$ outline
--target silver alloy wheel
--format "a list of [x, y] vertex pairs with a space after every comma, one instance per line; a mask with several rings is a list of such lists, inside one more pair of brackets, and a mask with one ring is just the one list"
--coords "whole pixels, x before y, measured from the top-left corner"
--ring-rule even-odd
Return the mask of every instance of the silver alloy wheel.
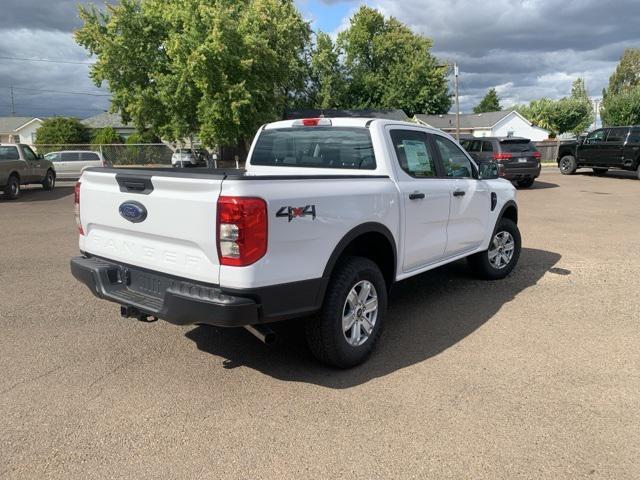
[[366, 280], [362, 280], [355, 285], [351, 290], [348, 295], [343, 308], [342, 318], [343, 334], [350, 346], [361, 346], [366, 342], [372, 333], [376, 323], [378, 314], [378, 296], [374, 285], [370, 282]]
[[48, 187], [48, 188], [52, 188], [54, 186], [55, 178], [53, 174], [54, 173], [48, 172], [46, 178], [46, 183]]
[[11, 196], [14, 196], [18, 194], [19, 193], [19, 189], [20, 187], [19, 182], [14, 180], [11, 184], [10, 187], [10, 192]]
[[515, 241], [512, 235], [506, 231], [499, 231], [493, 238], [490, 249], [488, 251], [489, 263], [495, 268], [499, 270], [505, 268], [512, 260], [515, 250]]
[[571, 169], [571, 163], [566, 157], [561, 160], [560, 167], [561, 171], [566, 172], [570, 171]]

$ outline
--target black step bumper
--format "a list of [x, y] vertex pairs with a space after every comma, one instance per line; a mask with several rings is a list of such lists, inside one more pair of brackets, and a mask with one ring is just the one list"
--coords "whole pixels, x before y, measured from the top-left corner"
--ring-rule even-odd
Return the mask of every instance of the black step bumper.
[[541, 163], [535, 166], [519, 167], [504, 165], [504, 168], [502, 178], [513, 181], [521, 180], [529, 178], [536, 178], [540, 176], [541, 172]]
[[93, 294], [99, 298], [111, 301], [145, 316], [154, 316], [177, 325], [204, 324], [226, 327], [236, 327], [276, 321], [308, 314], [318, 310], [323, 296], [325, 283], [320, 279], [246, 290], [231, 290], [176, 277], [95, 257], [82, 256], [71, 259], [71, 271], [74, 277], [89, 287]]

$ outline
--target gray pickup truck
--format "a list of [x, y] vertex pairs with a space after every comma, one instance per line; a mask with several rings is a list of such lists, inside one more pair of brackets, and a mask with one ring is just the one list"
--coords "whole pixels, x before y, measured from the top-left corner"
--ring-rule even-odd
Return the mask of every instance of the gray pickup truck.
[[52, 162], [45, 160], [42, 156], [35, 153], [28, 145], [20, 144], [0, 144], [0, 191], [4, 191], [4, 197], [11, 200], [16, 199], [20, 193], [21, 185], [34, 184], [41, 184], [44, 190], [52, 190], [55, 185], [56, 173]]

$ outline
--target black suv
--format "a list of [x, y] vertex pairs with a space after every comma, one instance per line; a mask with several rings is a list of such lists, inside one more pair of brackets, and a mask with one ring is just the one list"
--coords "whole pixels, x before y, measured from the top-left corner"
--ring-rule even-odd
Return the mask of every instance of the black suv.
[[580, 167], [591, 167], [596, 175], [605, 174], [610, 168], [614, 168], [635, 171], [640, 180], [640, 126], [632, 126], [630, 127], [612, 127], [595, 130], [587, 135], [584, 139], [578, 139], [577, 141], [564, 143], [560, 145], [557, 161], [561, 172], [566, 175], [573, 174]]
[[460, 143], [477, 163], [497, 162], [499, 167], [499, 173], [501, 177], [516, 182], [519, 187], [526, 188], [530, 187], [541, 173], [540, 153], [529, 139], [516, 137], [483, 137], [462, 139]]

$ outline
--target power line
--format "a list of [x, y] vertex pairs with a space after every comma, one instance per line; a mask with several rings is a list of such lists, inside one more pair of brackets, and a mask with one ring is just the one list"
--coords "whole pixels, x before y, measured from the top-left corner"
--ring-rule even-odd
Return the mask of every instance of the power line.
[[99, 97], [110, 97], [110, 94], [102, 94], [86, 92], [80, 92], [64, 91], [45, 89], [37, 89], [21, 87], [15, 87], [1, 86], [4, 88], [13, 88], [14, 90], [31, 91], [49, 93], [68, 94], [77, 95], [81, 95]]
[[63, 60], [55, 60], [35, 58], [15, 57], [0, 56], [0, 59], [7, 60], [23, 61], [51, 63], [68, 64], [87, 65], [91, 65], [96, 62], [71, 61]]

